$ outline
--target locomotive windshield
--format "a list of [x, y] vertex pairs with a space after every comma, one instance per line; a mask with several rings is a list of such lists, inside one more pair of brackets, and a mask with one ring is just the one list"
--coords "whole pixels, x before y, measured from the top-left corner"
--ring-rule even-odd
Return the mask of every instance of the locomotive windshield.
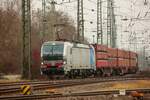
[[61, 44], [57, 45], [52, 45], [46, 44], [48, 45], [43, 45], [42, 50], [42, 56], [43, 60], [62, 60], [63, 58], [64, 45]]

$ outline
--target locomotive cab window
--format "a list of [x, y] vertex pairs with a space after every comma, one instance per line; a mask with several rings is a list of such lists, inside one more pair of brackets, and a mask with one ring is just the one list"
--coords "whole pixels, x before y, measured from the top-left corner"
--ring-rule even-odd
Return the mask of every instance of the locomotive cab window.
[[49, 54], [56, 55], [63, 54], [63, 52], [64, 46], [62, 45], [44, 45], [43, 48], [42, 52], [43, 50], [43, 54]]
[[64, 49], [64, 45], [62, 44], [57, 44], [53, 45], [48, 44], [44, 45], [43, 46], [42, 51], [42, 55], [44, 60], [62, 60], [63, 56]]

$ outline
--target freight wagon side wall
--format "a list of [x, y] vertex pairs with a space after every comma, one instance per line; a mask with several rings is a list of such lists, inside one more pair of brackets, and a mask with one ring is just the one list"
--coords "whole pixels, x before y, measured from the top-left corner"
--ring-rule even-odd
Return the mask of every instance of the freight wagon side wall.
[[108, 69], [112, 69], [116, 71], [117, 70], [121, 72], [122, 73], [128, 73], [130, 69], [134, 70], [137, 66], [137, 55], [136, 53], [124, 50], [115, 48], [109, 48], [103, 45], [94, 45], [96, 54], [96, 68], [98, 69], [102, 69], [106, 68]]
[[129, 68], [130, 67], [129, 62], [131, 60], [128, 59], [118, 58], [118, 67], [121, 68]]
[[123, 70], [126, 69], [127, 74], [130, 70], [131, 71], [135, 72], [135, 70], [139, 68], [138, 67], [137, 64], [138, 66], [137, 58], [137, 54], [134, 52], [122, 50], [118, 49], [118, 53], [117, 58], [118, 56], [118, 62], [117, 60], [118, 64], [117, 66], [119, 67], [119, 68]]
[[129, 61], [130, 65], [130, 69], [135, 70], [139, 69], [138, 68], [138, 57], [136, 53], [135, 52], [131, 52], [130, 50], [130, 63]]
[[96, 61], [96, 68], [98, 69], [105, 68], [109, 66], [108, 63], [108, 55], [109, 57], [108, 53], [107, 48], [108, 50], [107, 46], [98, 44], [94, 44], [96, 45], [93, 45], [95, 49]]
[[110, 58], [117, 58], [118, 56], [117, 57], [118, 53], [117, 55], [117, 49], [115, 48], [108, 48], [109, 59]]
[[117, 68], [118, 63], [117, 54], [117, 49], [115, 48], [108, 48], [109, 60], [108, 64], [109, 62], [109, 68]]
[[127, 71], [130, 66], [130, 55], [129, 51], [122, 50], [118, 49], [117, 52], [118, 61], [118, 65], [117, 66], [122, 69], [123, 67], [123, 69], [127, 69]]
[[117, 56], [118, 58], [129, 59], [130, 57], [129, 58], [130, 54], [129, 51], [121, 50], [122, 49], [117, 49]]
[[108, 57], [108, 53], [106, 52], [96, 52], [96, 58], [100, 60], [102, 60], [106, 59], [107, 61]]
[[107, 68], [108, 66], [108, 60], [97, 60], [96, 63], [97, 69], [103, 68]]

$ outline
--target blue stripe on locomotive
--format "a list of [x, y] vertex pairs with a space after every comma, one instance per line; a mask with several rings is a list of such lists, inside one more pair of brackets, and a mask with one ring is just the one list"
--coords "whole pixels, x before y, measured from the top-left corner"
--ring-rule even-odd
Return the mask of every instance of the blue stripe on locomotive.
[[90, 48], [90, 65], [94, 65], [94, 52], [93, 48]]

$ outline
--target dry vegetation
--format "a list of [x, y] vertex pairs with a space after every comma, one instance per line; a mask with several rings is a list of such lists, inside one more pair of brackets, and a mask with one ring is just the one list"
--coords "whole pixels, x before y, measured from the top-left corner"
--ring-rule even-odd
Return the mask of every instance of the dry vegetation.
[[20, 42], [21, 38], [19, 38], [21, 35], [21, 24], [20, 18], [19, 11], [17, 8], [18, 5], [16, 1], [15, 0], [11, 3], [9, 3], [9, 1], [2, 3], [4, 7], [1, 7], [0, 10], [0, 56], [1, 54], [0, 61], [0, 72], [7, 73], [11, 72], [9, 73], [15, 73], [19, 71], [20, 59], [20, 46], [21, 46]]
[[66, 87], [59, 89], [60, 88], [56, 89], [58, 88], [55, 89], [56, 93], [72, 93], [85, 92], [90, 91], [88, 90], [95, 92], [93, 91], [98, 91], [113, 90], [122, 90], [131, 89], [146, 88], [150, 88], [150, 81], [148, 80], [132, 80], [134, 81], [129, 81], [113, 82], [104, 82], [100, 83], [92, 84], [77, 86], [70, 87]]
[[[1, 6], [0, 7], [0, 56], [1, 54], [0, 61], [0, 73], [10, 74], [14, 73], [12, 74], [20, 73], [21, 67], [21, 46], [22, 36], [21, 13], [21, 0], [3, 0], [1, 1], [0, 2]], [[37, 10], [33, 11], [32, 12], [32, 38], [32, 69], [33, 77], [37, 77], [39, 75], [40, 61], [40, 50], [42, 39], [44, 39], [44, 41], [52, 40], [51, 29], [55, 26], [51, 25], [53, 20], [57, 20], [58, 24], [65, 24], [65, 26], [63, 27], [61, 27], [61, 31], [59, 32], [60, 36], [60, 38], [64, 39], [72, 40], [73, 36], [76, 37], [76, 29], [72, 20], [64, 13], [59, 11], [55, 12], [55, 17], [51, 16], [49, 11], [46, 15], [47, 21], [51, 24], [47, 24], [46, 27], [47, 27], [46, 32], [43, 38], [41, 37], [43, 33], [42, 32], [42, 15], [41, 10], [35, 11]]]

